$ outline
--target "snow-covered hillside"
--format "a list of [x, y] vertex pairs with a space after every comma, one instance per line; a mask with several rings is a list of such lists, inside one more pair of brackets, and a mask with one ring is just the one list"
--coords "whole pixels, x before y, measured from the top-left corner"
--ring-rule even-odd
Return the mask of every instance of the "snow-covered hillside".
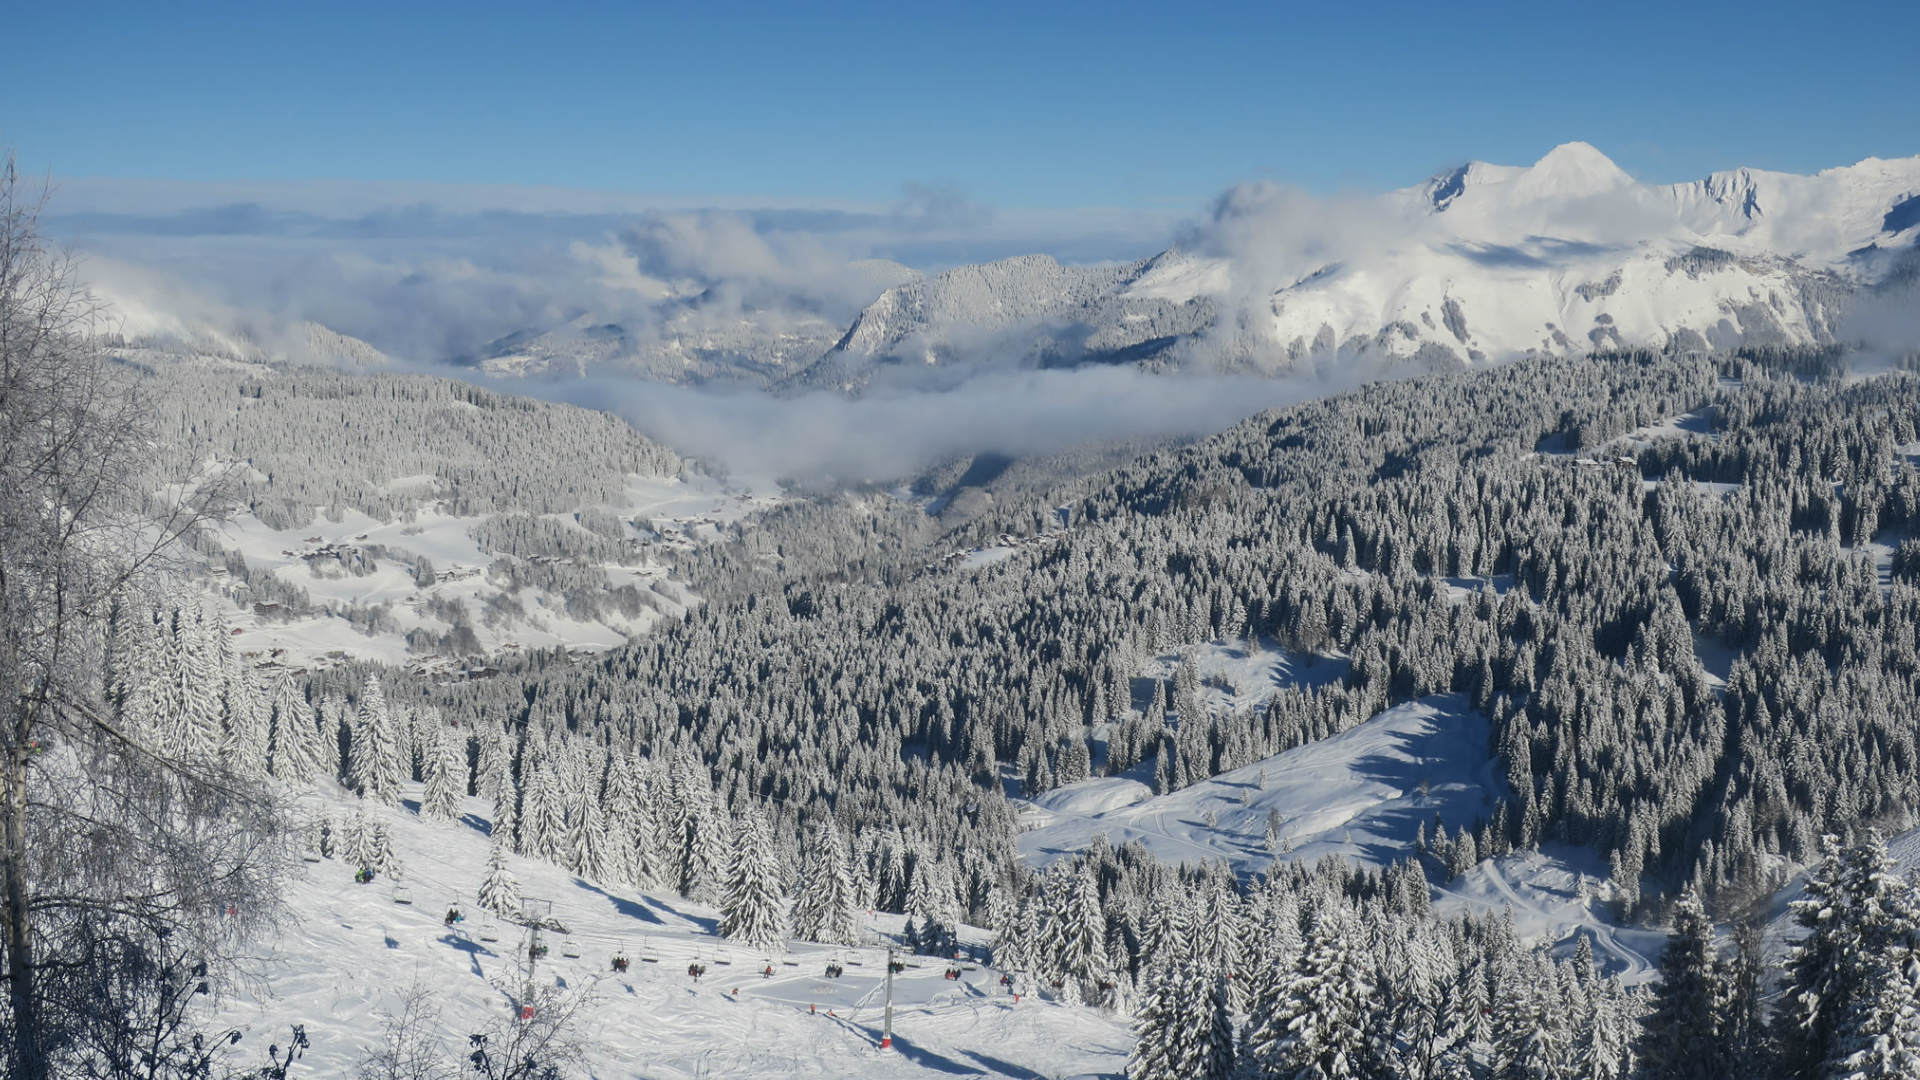
[[[1022, 804], [1020, 848], [1029, 861], [1042, 865], [1084, 849], [1101, 834], [1114, 846], [1136, 841], [1167, 863], [1225, 861], [1246, 877], [1264, 871], [1276, 858], [1311, 863], [1330, 854], [1380, 868], [1411, 856], [1418, 831], [1433, 833], [1436, 820], [1452, 831], [1492, 814], [1506, 787], [1488, 745], [1488, 721], [1456, 693], [1399, 705], [1331, 738], [1299, 747], [1166, 795], [1154, 796], [1145, 782], [1125, 777], [1094, 779], [1062, 787]], [[1510, 916], [1521, 937], [1568, 951], [1584, 935], [1605, 968], [1630, 985], [1650, 978], [1663, 933], [1620, 927], [1606, 907], [1605, 862], [1590, 851], [1555, 848], [1491, 858], [1433, 890], [1436, 910]], [[1269, 823], [1277, 824], [1273, 846], [1266, 840]]]
[[[488, 515], [456, 515], [430, 505], [386, 521], [349, 509], [336, 521], [321, 517], [308, 525], [275, 529], [250, 513], [239, 514], [209, 533], [254, 573], [267, 573], [312, 601], [304, 612], [268, 600], [228, 613], [236, 648], [278, 668], [309, 669], [348, 659], [414, 666], [423, 671], [455, 675], [477, 659], [538, 649], [598, 650], [616, 646], [700, 600], [672, 575], [668, 556], [706, 540], [772, 501], [696, 474], [687, 478], [631, 476], [621, 506], [593, 508], [622, 519], [627, 536], [619, 554], [609, 559], [573, 558], [566, 561], [580, 570], [604, 573], [611, 588], [632, 587], [638, 605], [584, 608], [561, 587], [522, 583], [500, 570], [500, 560], [520, 561], [482, 545]], [[215, 595], [242, 601], [256, 591], [217, 566], [210, 569], [205, 586]], [[436, 641], [461, 630], [472, 633], [449, 650], [409, 645], [419, 634]], [[560, 529], [592, 537], [566, 514], [545, 515]], [[414, 489], [430, 499], [439, 489], [432, 476], [412, 477]], [[430, 577], [415, 570], [426, 559]]]
[[1037, 362], [1140, 361], [1275, 372], [1363, 358], [1385, 365], [1438, 366], [1598, 348], [1818, 343], [1835, 339], [1852, 291], [1885, 275], [1920, 236], [1920, 158], [1868, 161], [1808, 177], [1741, 169], [1670, 187], [1639, 184], [1589, 144], [1569, 142], [1525, 168], [1471, 163], [1416, 186], [1355, 203], [1323, 203], [1257, 184], [1227, 194], [1210, 224], [1181, 246], [1127, 267], [1069, 268], [1031, 257], [967, 267], [889, 290], [865, 310], [809, 380], [820, 385], [858, 387], [879, 365], [1005, 362], [1010, 355]]
[[155, 483], [190, 476], [193, 490], [216, 492], [228, 511], [193, 538], [202, 572], [188, 575], [225, 607], [238, 649], [274, 666], [305, 670], [351, 659], [412, 666], [446, 676], [486, 668], [480, 660], [532, 649], [607, 649], [700, 601], [671, 570], [675, 557], [727, 533], [779, 496], [725, 482], [641, 436], [623, 421], [602, 412], [502, 395], [442, 379], [299, 368], [146, 349], [117, 351], [121, 361], [144, 374], [168, 441], [154, 457]]
[[[722, 1076], [907, 1078], [949, 1075], [1044, 1077], [1118, 1074], [1132, 1042], [1125, 1016], [1010, 993], [997, 970], [968, 960], [950, 981], [939, 961], [911, 955], [895, 980], [894, 1049], [879, 1050], [886, 934], [900, 931], [901, 916], [869, 916], [869, 946], [839, 949], [797, 942], [777, 955], [746, 951], [715, 935], [716, 911], [680, 898], [601, 887], [534, 860], [508, 857], [521, 892], [568, 929], [545, 935], [550, 952], [534, 967], [536, 985], [591, 997], [580, 1023], [594, 1076], [669, 1079]], [[222, 1018], [245, 1032], [242, 1045], [257, 1050], [304, 1023], [312, 1043], [295, 1075], [345, 1077], [382, 1036], [383, 1015], [398, 1013], [409, 987], [427, 986], [441, 1010], [448, 1059], [465, 1052], [465, 1035], [517, 1009], [528, 970], [526, 930], [484, 912], [475, 900], [489, 854], [485, 801], [470, 798], [458, 823], [429, 823], [413, 813], [421, 793], [413, 788], [407, 809], [380, 810], [341, 794], [307, 796], [309, 811], [343, 816], [358, 809], [389, 826], [401, 876], [355, 885], [353, 867], [336, 858], [307, 863], [288, 896], [293, 917], [262, 960], [263, 984], [228, 987]], [[443, 920], [452, 906], [467, 917], [450, 928]], [[824, 976], [830, 960], [844, 966], [841, 978]], [[626, 973], [612, 970], [616, 954], [630, 959]], [[687, 973], [691, 962], [708, 968], [697, 981]]]
[[[1051, 791], [1030, 803], [1022, 816], [1032, 827], [1020, 837], [1021, 850], [1037, 862], [1084, 848], [1094, 835], [1104, 833], [1114, 845], [1137, 839], [1165, 861], [1226, 859], [1245, 874], [1263, 870], [1277, 853], [1308, 860], [1335, 853], [1379, 866], [1408, 856], [1420, 825], [1430, 831], [1437, 816], [1451, 829], [1491, 814], [1503, 785], [1487, 746], [1488, 722], [1458, 695], [1443, 695], [1395, 707], [1347, 731], [1155, 798], [1141, 781], [1124, 778], [1091, 779]], [[1270, 820], [1278, 822], [1278, 846], [1269, 850], [1265, 838]]]

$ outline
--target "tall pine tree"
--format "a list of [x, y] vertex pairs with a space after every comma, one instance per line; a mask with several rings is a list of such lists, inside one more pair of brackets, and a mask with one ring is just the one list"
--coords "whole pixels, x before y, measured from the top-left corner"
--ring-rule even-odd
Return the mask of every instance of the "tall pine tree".
[[787, 910], [771, 839], [760, 811], [755, 807], [748, 807], [740, 815], [735, 831], [732, 853], [723, 889], [719, 932], [729, 939], [758, 949], [773, 950], [783, 946], [787, 939]]

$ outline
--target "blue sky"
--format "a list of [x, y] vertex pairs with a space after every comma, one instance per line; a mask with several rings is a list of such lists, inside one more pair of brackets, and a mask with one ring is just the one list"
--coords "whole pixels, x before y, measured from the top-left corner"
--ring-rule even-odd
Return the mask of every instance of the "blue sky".
[[933, 184], [996, 207], [1114, 207], [1190, 211], [1230, 184], [1264, 177], [1319, 191], [1399, 187], [1467, 157], [1522, 164], [1567, 139], [1589, 140], [1642, 180], [1677, 180], [1740, 164], [1804, 172], [1862, 158], [1920, 153], [1920, 64], [1911, 59], [1920, 10], [1916, 3], [1408, 4], [695, 4], [130, 4], [20, 4], [8, 15], [9, 69], [0, 92], [0, 144], [15, 146], [26, 169], [59, 177], [212, 181], [409, 181], [631, 191], [690, 201], [885, 205], [908, 183]]

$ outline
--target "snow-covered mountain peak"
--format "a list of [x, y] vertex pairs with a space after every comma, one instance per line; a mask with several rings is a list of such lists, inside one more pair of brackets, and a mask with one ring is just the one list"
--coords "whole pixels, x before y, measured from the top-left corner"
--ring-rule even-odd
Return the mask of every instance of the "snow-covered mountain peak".
[[1513, 194], [1534, 199], [1584, 197], [1636, 186], [1635, 181], [1604, 154], [1588, 143], [1576, 141], [1558, 145], [1513, 180]]
[[960, 268], [891, 289], [865, 310], [812, 382], [853, 388], [875, 360], [951, 366], [968, 352], [986, 362], [1017, 356], [1042, 364], [1106, 362], [1273, 372], [1370, 357], [1382, 365], [1449, 366], [1527, 355], [1633, 347], [1723, 348], [1743, 344], [1809, 344], [1836, 340], [1853, 291], [1879, 281], [1920, 232], [1920, 158], [1866, 161], [1809, 176], [1740, 168], [1673, 185], [1641, 184], [1591, 144], [1560, 144], [1528, 166], [1502, 166], [1475, 160], [1374, 200], [1314, 200], [1268, 185], [1236, 189], [1191, 245], [1115, 271], [1031, 258]]
[[1768, 211], [1760, 200], [1761, 174], [1752, 169], [1741, 168], [1711, 173], [1700, 185], [1703, 194], [1709, 199], [1742, 219], [1750, 220], [1763, 215]]
[[1588, 143], [1576, 141], [1558, 145], [1530, 166], [1501, 166], [1475, 160], [1432, 178], [1421, 193], [1435, 214], [1445, 212], [1459, 204], [1494, 213], [1519, 205], [1583, 198], [1637, 188], [1635, 181], [1603, 153]]

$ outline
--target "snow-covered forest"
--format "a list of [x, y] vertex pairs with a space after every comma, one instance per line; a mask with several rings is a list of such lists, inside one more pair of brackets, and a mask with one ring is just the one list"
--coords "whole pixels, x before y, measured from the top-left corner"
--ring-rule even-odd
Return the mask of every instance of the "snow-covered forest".
[[[361, 374], [107, 348], [67, 267], [7, 182], [0, 208], [0, 664], [6, 683], [4, 840], [5, 1076], [507, 1078], [709, 1075], [716, 1051], [738, 1075], [1123, 1074], [1132, 1080], [1920, 1076], [1920, 877], [1911, 872], [1920, 790], [1920, 377], [1909, 357], [1867, 373], [1840, 347], [1594, 352], [1388, 381], [1278, 410], [1111, 465], [1089, 453], [953, 511], [917, 485], [761, 496], [732, 487], [611, 416], [422, 376]], [[291, 648], [266, 635], [334, 642], [342, 624], [394, 648]]]

